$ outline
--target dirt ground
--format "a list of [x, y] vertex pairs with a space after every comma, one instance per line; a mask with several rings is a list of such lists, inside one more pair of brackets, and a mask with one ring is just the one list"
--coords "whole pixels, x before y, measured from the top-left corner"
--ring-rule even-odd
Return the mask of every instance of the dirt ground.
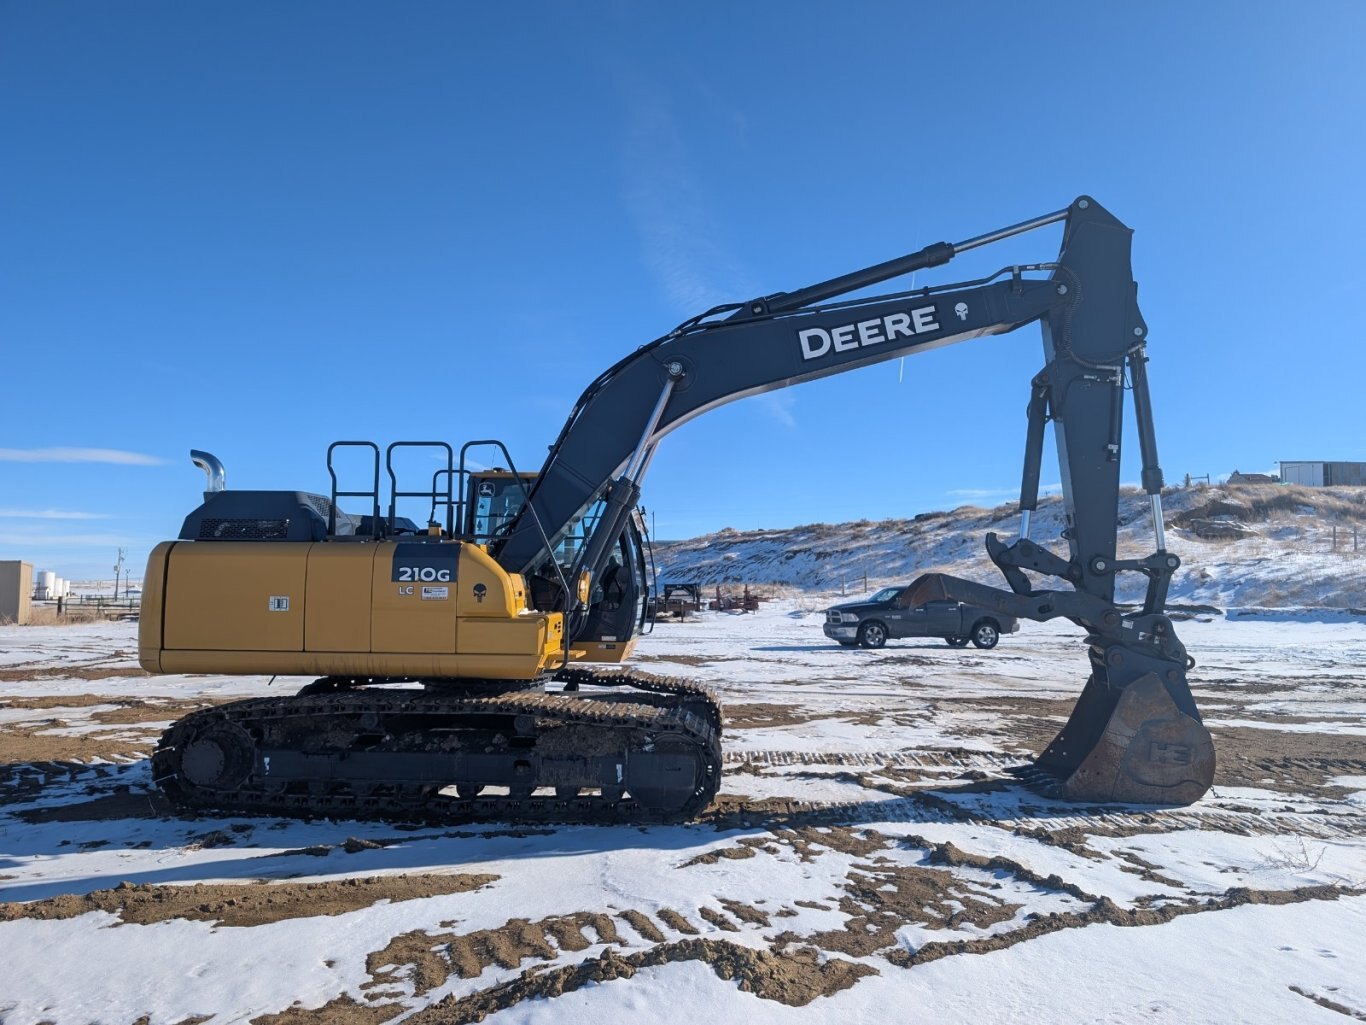
[[96, 910], [112, 913], [125, 923], [145, 924], [177, 918], [211, 922], [227, 927], [246, 927], [303, 916], [340, 915], [385, 900], [393, 902], [467, 891], [494, 881], [495, 876], [422, 874], [397, 877], [350, 878], [334, 883], [290, 884], [240, 883], [236, 884], [165, 886], [123, 884], [114, 889], [94, 891], [86, 894], [68, 894], [42, 901], [0, 904], [0, 922], [26, 918], [47, 920], [72, 918]]

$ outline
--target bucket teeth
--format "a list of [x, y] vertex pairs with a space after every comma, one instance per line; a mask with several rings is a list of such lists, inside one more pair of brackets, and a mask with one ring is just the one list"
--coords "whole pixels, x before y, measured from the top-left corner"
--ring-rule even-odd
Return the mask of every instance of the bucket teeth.
[[1017, 779], [1026, 787], [1044, 797], [1062, 799], [1062, 781], [1057, 775], [1039, 767], [1037, 763], [1028, 763], [1021, 765], [1009, 767], [1006, 771]]

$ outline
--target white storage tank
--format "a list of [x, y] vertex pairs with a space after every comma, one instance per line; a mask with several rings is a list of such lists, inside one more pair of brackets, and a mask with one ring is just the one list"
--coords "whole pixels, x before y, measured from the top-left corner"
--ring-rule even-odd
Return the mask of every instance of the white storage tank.
[[34, 592], [34, 599], [42, 601], [55, 599], [55, 595], [57, 577], [53, 571], [40, 571], [36, 576]]

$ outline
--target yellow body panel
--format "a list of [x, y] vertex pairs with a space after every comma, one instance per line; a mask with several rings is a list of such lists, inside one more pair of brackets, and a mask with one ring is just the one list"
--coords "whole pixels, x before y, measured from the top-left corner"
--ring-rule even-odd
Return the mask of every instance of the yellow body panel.
[[478, 545], [466, 544], [462, 548], [459, 570], [458, 613], [460, 617], [509, 619], [515, 617], [525, 608], [525, 585], [521, 576], [507, 574], [486, 551]]
[[270, 543], [225, 541], [216, 543], [177, 545], [169, 554], [163, 630], [167, 649], [244, 648], [271, 651], [302, 651], [304, 635], [304, 583], [309, 543]]
[[164, 635], [163, 623], [164, 595], [164, 585], [168, 555], [177, 542], [161, 542], [150, 553], [144, 579], [139, 621], [139, 662], [143, 669], [149, 672], [160, 672], [160, 659]]
[[563, 617], [526, 610], [524, 578], [506, 573], [479, 546], [454, 542], [165, 542], [152, 552], [145, 580], [139, 644], [141, 666], [153, 672], [368, 676], [417, 676], [530, 679], [561, 664]]
[[371, 650], [377, 653], [407, 653], [456, 654], [457, 622], [456, 609], [458, 604], [451, 592], [464, 583], [458, 581], [420, 582], [396, 582], [389, 571], [383, 548], [392, 546], [373, 546], [382, 550], [376, 557], [369, 606], [372, 618]]
[[369, 604], [372, 591], [373, 565], [378, 546], [359, 544], [313, 544], [308, 546], [306, 574], [304, 650], [363, 653], [371, 650], [371, 612]]

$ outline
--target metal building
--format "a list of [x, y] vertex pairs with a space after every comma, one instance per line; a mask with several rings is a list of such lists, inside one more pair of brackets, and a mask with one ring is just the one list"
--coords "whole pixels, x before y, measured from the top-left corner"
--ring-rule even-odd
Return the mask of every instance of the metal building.
[[31, 617], [31, 601], [33, 569], [31, 564], [19, 561], [0, 561], [0, 624], [6, 623], [29, 624]]
[[1283, 483], [1318, 487], [1344, 485], [1366, 486], [1366, 462], [1290, 461], [1280, 461], [1280, 476]]

